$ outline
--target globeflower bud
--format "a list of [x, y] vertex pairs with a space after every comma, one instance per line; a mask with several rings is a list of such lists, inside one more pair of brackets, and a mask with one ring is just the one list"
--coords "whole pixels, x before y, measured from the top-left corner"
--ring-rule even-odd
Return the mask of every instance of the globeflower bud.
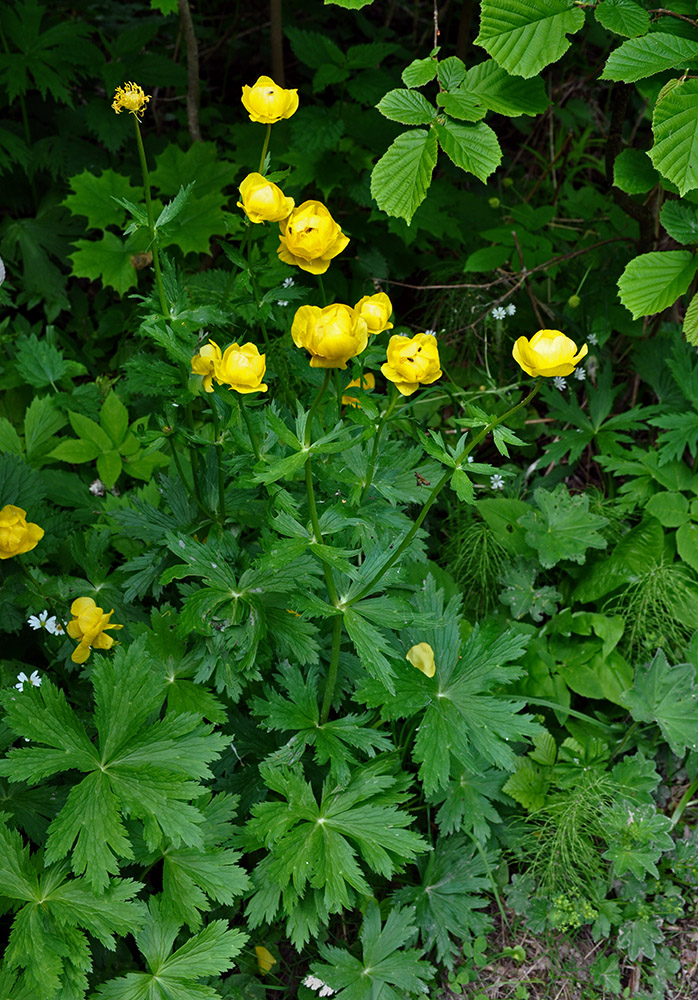
[[44, 530], [36, 524], [26, 522], [26, 511], [14, 505], [5, 505], [0, 512], [0, 559], [7, 559], [27, 552], [33, 549], [45, 534]]
[[427, 642], [422, 642], [411, 647], [406, 655], [406, 659], [429, 678], [433, 677], [435, 673], [435, 663], [434, 652], [431, 646]]
[[570, 375], [581, 359], [587, 355], [588, 348], [585, 343], [578, 352], [576, 343], [558, 330], [540, 330], [529, 340], [525, 337], [518, 338], [514, 345], [512, 353], [515, 360], [528, 375], [550, 377]]
[[251, 173], [246, 176], [240, 185], [239, 189], [242, 201], [237, 202], [238, 207], [242, 208], [248, 217], [253, 223], [271, 222], [278, 222], [288, 217], [294, 209], [294, 199], [285, 196], [279, 187], [265, 178], [260, 173]]
[[202, 346], [198, 354], [191, 359], [192, 372], [203, 377], [203, 387], [206, 392], [214, 392], [212, 381], [216, 374], [216, 364], [220, 362], [222, 356], [220, 347], [214, 342], [209, 339], [209, 343]]
[[581, 299], [578, 294], [574, 294], [569, 297], [567, 301], [567, 305], [572, 309], [578, 308], [581, 303]]
[[229, 386], [229, 390], [234, 390], [242, 394], [267, 391], [268, 386], [262, 382], [266, 370], [265, 355], [260, 355], [257, 346], [249, 342], [241, 346], [235, 342], [226, 348], [220, 361], [215, 363], [215, 377], [218, 382]]
[[442, 376], [436, 338], [433, 334], [420, 333], [411, 338], [395, 335], [390, 338], [387, 350], [387, 363], [382, 365], [381, 370], [384, 376], [395, 384], [401, 394], [407, 396], [415, 392], [419, 385], [430, 385]]
[[296, 207], [285, 221], [279, 223], [280, 231], [280, 245], [277, 251], [279, 257], [282, 261], [314, 274], [324, 274], [328, 269], [331, 259], [338, 255], [347, 245], [349, 241], [324, 205], [317, 201], [309, 200]]
[[387, 294], [382, 292], [369, 296], [365, 296], [356, 303], [355, 308], [366, 321], [369, 334], [378, 334], [393, 327], [389, 320], [393, 310], [392, 304]]
[[108, 623], [113, 612], [113, 608], [109, 613], [105, 613], [102, 608], [98, 607], [92, 598], [84, 597], [75, 600], [71, 606], [71, 612], [74, 617], [67, 625], [67, 633], [72, 638], [81, 640], [71, 656], [71, 660], [76, 663], [84, 663], [88, 658], [92, 648], [101, 649], [110, 649], [114, 643], [114, 638], [106, 634], [106, 630], [121, 629], [122, 625]]
[[242, 87], [242, 102], [252, 121], [265, 124], [273, 124], [283, 119], [290, 118], [298, 108], [299, 102], [297, 90], [286, 90], [280, 87], [268, 76], [261, 76], [252, 87], [246, 85]]
[[346, 369], [349, 359], [361, 353], [368, 344], [368, 332], [366, 322], [356, 310], [347, 305], [335, 303], [322, 309], [316, 306], [306, 305], [299, 308], [295, 315], [291, 332], [294, 343], [297, 347], [304, 348], [311, 354], [310, 367]]

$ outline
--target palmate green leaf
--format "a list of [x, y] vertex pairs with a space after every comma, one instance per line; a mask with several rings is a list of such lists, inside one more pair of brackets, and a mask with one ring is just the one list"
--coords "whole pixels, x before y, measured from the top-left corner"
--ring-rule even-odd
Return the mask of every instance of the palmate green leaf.
[[509, 116], [527, 115], [532, 116], [543, 113], [550, 103], [542, 77], [536, 77], [525, 81], [518, 77], [512, 77], [493, 59], [480, 63], [468, 70], [462, 88], [493, 112]]
[[344, 614], [344, 623], [346, 630], [354, 645], [362, 664], [370, 675], [378, 679], [390, 693], [394, 693], [394, 671], [389, 656], [394, 656], [394, 650], [382, 631], [368, 621], [354, 609], [350, 608]]
[[72, 273], [77, 277], [84, 277], [93, 280], [101, 280], [104, 285], [114, 288], [121, 295], [137, 284], [137, 272], [131, 260], [132, 255], [145, 250], [144, 237], [136, 234], [124, 242], [111, 232], [105, 232], [101, 240], [77, 240], [74, 245], [77, 249], [69, 256], [72, 263]]
[[534, 499], [538, 510], [531, 510], [519, 518], [518, 522], [524, 529], [527, 543], [537, 551], [542, 567], [549, 568], [566, 558], [582, 564], [585, 560], [587, 548], [606, 548], [607, 542], [598, 532], [608, 523], [606, 518], [589, 512], [589, 498], [583, 494], [570, 495], [564, 484], [559, 484], [554, 490], [536, 489]]
[[16, 345], [16, 358], [15, 362], [17, 370], [27, 383], [35, 388], [44, 388], [50, 385], [56, 390], [56, 384], [67, 374], [80, 374], [75, 369], [75, 363], [66, 361], [61, 351], [44, 340], [39, 340], [34, 333], [27, 337], [18, 338]]
[[648, 11], [634, 0], [602, 0], [595, 9], [595, 18], [607, 29], [623, 36], [634, 37], [645, 34], [649, 28], [650, 20]]
[[81, 174], [73, 176], [69, 181], [72, 191], [62, 202], [74, 215], [84, 216], [87, 220], [89, 228], [104, 229], [111, 225], [122, 226], [125, 219], [125, 210], [114, 198], [125, 198], [137, 204], [143, 197], [142, 188], [133, 187], [129, 178], [110, 169], [106, 169], [100, 175], [96, 175], [85, 169]]
[[429, 952], [435, 947], [437, 960], [452, 969], [455, 955], [463, 942], [489, 931], [492, 925], [491, 918], [477, 911], [489, 905], [489, 899], [482, 894], [492, 886], [489, 871], [497, 864], [494, 854], [485, 861], [472, 842], [458, 836], [439, 840], [433, 853], [419, 860], [418, 865], [422, 879], [419, 885], [401, 888], [391, 896], [398, 905], [411, 907], [424, 949]]
[[653, 124], [654, 144], [648, 155], [659, 172], [678, 187], [681, 195], [698, 186], [698, 80], [691, 79], [684, 81], [671, 81], [672, 86], [666, 85], [660, 93], [653, 114]]
[[405, 782], [384, 772], [391, 766], [391, 759], [384, 756], [354, 772], [350, 782], [341, 788], [329, 780], [325, 782], [319, 805], [311, 786], [298, 768], [277, 767], [267, 763], [260, 764], [260, 772], [268, 788], [282, 798], [255, 804], [244, 836], [250, 846], [265, 846], [268, 853], [258, 865], [253, 879], [262, 897], [273, 886], [274, 898], [265, 913], [252, 900], [247, 914], [252, 926], [272, 918], [278, 906], [279, 893], [291, 888], [301, 898], [310, 888], [323, 890], [324, 905], [331, 912], [350, 905], [355, 890], [364, 895], [372, 895], [358, 858], [369, 868], [387, 879], [429, 847], [420, 835], [407, 829], [412, 823], [411, 815], [397, 807], [406, 799]]
[[453, 777], [446, 788], [436, 792], [430, 797], [430, 801], [441, 806], [435, 816], [441, 835], [449, 835], [455, 832], [472, 833], [476, 840], [483, 843], [488, 839], [490, 832], [490, 824], [501, 823], [501, 818], [493, 803], [498, 802], [504, 803], [508, 800], [502, 792], [502, 785], [508, 773], [488, 768], [482, 760], [473, 771], [465, 771], [459, 768], [452, 771]]
[[92, 743], [61, 692], [46, 680], [41, 687], [3, 695], [7, 723], [16, 734], [40, 745], [13, 749], [0, 764], [0, 775], [33, 783], [49, 775], [75, 769], [88, 775], [71, 789], [67, 801], [50, 826], [45, 855], [47, 864], [63, 858], [72, 850], [72, 869], [77, 874], [85, 873], [96, 890], [106, 887], [120, 857], [133, 857], [122, 819], [124, 813], [143, 822], [145, 840], [153, 849], [165, 835], [176, 845], [200, 846], [202, 812], [189, 802], [200, 793], [200, 779], [212, 777], [208, 763], [219, 755], [226, 742], [224, 735], [214, 735], [198, 716], [172, 713], [159, 720], [156, 715], [165, 698], [164, 682], [146, 652], [146, 637], [142, 637], [127, 648], [119, 647], [113, 657], [102, 659], [93, 672], [98, 745]]
[[433, 130], [416, 129], [400, 134], [374, 167], [371, 176], [371, 194], [380, 208], [390, 215], [404, 218], [409, 225], [417, 208], [425, 198], [437, 158], [437, 139]]
[[[269, 730], [296, 733], [287, 746], [290, 752], [297, 754], [302, 746], [313, 746], [315, 759], [320, 766], [330, 762], [330, 774], [340, 785], [349, 781], [350, 765], [357, 765], [357, 757], [351, 750], [356, 748], [372, 758], [378, 752], [388, 752], [394, 748], [390, 740], [368, 725], [370, 714], [351, 714], [319, 725], [318, 670], [312, 669], [304, 676], [298, 667], [285, 663], [276, 677], [277, 687], [269, 687], [265, 698], [255, 698], [252, 703], [252, 712], [262, 717], [264, 726]], [[292, 760], [283, 761], [283, 749], [274, 755], [274, 759], [290, 764]], [[282, 694], [283, 689], [287, 692], [288, 698]]]
[[156, 158], [156, 167], [150, 174], [151, 184], [167, 197], [174, 197], [181, 188], [195, 182], [194, 195], [199, 199], [215, 193], [218, 197], [219, 205], [224, 205], [229, 196], [223, 191], [238, 179], [238, 166], [222, 158], [214, 142], [196, 142], [184, 151], [179, 144], [172, 142]]
[[362, 958], [358, 959], [345, 949], [320, 944], [320, 953], [325, 962], [314, 962], [311, 972], [332, 988], [340, 1000], [372, 1000], [379, 997], [383, 1000], [400, 1000], [412, 996], [422, 996], [428, 992], [428, 985], [435, 972], [434, 968], [421, 959], [422, 951], [406, 947], [416, 936], [415, 915], [413, 907], [391, 909], [382, 929], [379, 906], [373, 900], [366, 909], [360, 935]]
[[387, 119], [409, 125], [429, 124], [436, 117], [436, 110], [422, 94], [413, 90], [394, 89], [386, 93], [376, 107]]
[[51, 397], [35, 395], [25, 413], [24, 422], [24, 432], [27, 460], [33, 464], [39, 463], [52, 443], [53, 435], [65, 426], [67, 421], [65, 415], [57, 407]]
[[458, 124], [447, 119], [441, 124], [437, 123], [434, 127], [437, 137], [442, 148], [456, 166], [474, 175], [484, 183], [490, 175], [501, 164], [502, 151], [495, 133], [489, 126], [482, 122], [469, 125]]
[[134, 936], [139, 949], [143, 955], [148, 973], [132, 973], [117, 979], [113, 979], [99, 987], [95, 995], [106, 1000], [218, 1000], [220, 994], [212, 987], [200, 983], [199, 979], [222, 975], [230, 969], [247, 940], [247, 935], [239, 931], [230, 929], [224, 920], [214, 920], [172, 953], [172, 947], [182, 925], [169, 914], [155, 896], [149, 903], [149, 910], [142, 927]]
[[654, 31], [640, 38], [631, 38], [623, 43], [610, 54], [600, 79], [619, 80], [628, 83], [636, 81], [671, 68], [683, 68], [698, 57], [698, 42], [665, 32]]
[[622, 303], [632, 313], [633, 319], [661, 312], [675, 303], [678, 298], [686, 292], [698, 268], [698, 255], [686, 250], [649, 252], [633, 258], [626, 266], [618, 282], [619, 295]]
[[577, 32], [584, 25], [584, 12], [568, 0], [484, 0], [481, 14], [480, 31], [475, 43], [485, 48], [501, 67], [509, 73], [526, 78], [534, 77], [547, 65], [558, 60], [567, 50], [571, 43], [566, 34]]
[[211, 909], [210, 898], [224, 905], [232, 905], [234, 899], [249, 887], [249, 879], [244, 869], [238, 864], [240, 853], [224, 847], [217, 847], [204, 851], [199, 848], [173, 848], [166, 853], [163, 860], [163, 900], [176, 919], [184, 922], [194, 931], [201, 925], [200, 911]]
[[82, 997], [87, 986], [86, 972], [92, 967], [87, 932], [112, 951], [116, 945], [115, 937], [134, 932], [142, 923], [144, 907], [132, 899], [142, 885], [131, 880], [112, 880], [102, 895], [96, 896], [82, 879], [67, 880], [65, 865], [45, 870], [32, 859], [19, 834], [1, 824], [0, 829], [0, 896], [21, 905], [14, 919], [5, 956], [6, 967], [16, 970], [25, 969], [20, 982], [35, 996], [53, 1000], [61, 988], [73, 983], [76, 993], [64, 992], [59, 994]]
[[648, 875], [658, 880], [659, 874], [656, 863], [664, 852], [672, 850], [674, 844], [670, 834], [672, 827], [671, 819], [657, 812], [655, 804], [630, 804], [623, 801], [604, 811], [603, 819], [604, 835], [609, 846], [602, 856], [612, 862], [614, 874], [619, 877], [629, 872], [637, 879], [642, 880]]
[[663, 651], [659, 650], [649, 664], [637, 667], [633, 687], [623, 695], [622, 701], [637, 722], [656, 722], [673, 753], [681, 757], [687, 749], [698, 750], [698, 689], [695, 683], [695, 669], [691, 664], [685, 663], [670, 666]]

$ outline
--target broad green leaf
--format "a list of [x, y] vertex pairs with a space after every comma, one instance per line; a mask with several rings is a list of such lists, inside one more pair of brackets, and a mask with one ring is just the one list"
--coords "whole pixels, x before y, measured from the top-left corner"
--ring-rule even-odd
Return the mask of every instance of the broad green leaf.
[[698, 296], [694, 295], [686, 310], [682, 330], [687, 341], [694, 346], [698, 346]]
[[438, 63], [435, 58], [427, 57], [429, 58], [415, 60], [406, 67], [402, 73], [402, 79], [405, 85], [410, 88], [420, 87], [434, 79], [437, 75], [438, 67]]
[[426, 196], [437, 157], [437, 140], [434, 131], [413, 130], [400, 134], [375, 166], [371, 175], [371, 193], [379, 207], [388, 214], [404, 218], [409, 225], [416, 210]]
[[324, 0], [324, 4], [333, 4], [348, 9], [359, 10], [375, 1], [373, 0]]
[[649, 664], [637, 666], [634, 686], [624, 694], [623, 703], [630, 711], [634, 719], [641, 722], [656, 722], [674, 754], [681, 757], [688, 748], [694, 751], [698, 748], [698, 733], [697, 718], [698, 690], [695, 683], [695, 669], [692, 664], [684, 663], [670, 666], [663, 651], [659, 650]]
[[670, 818], [658, 812], [655, 804], [639, 803], [615, 802], [611, 808], [604, 811], [603, 819], [604, 833], [609, 846], [602, 856], [613, 863], [612, 871], [618, 877], [630, 872], [637, 880], [642, 880], [648, 875], [656, 880], [660, 877], [656, 864], [663, 853], [672, 849], [675, 845], [670, 835], [672, 823]]
[[698, 244], [698, 208], [685, 202], [677, 200], [675, 201], [667, 201], [662, 207], [660, 214], [660, 221], [670, 236], [679, 243], [690, 246]]
[[466, 69], [465, 65], [461, 59], [455, 56], [450, 56], [438, 62], [438, 77], [439, 83], [445, 91], [451, 91], [459, 87], [465, 78], [466, 74]]
[[689, 519], [689, 507], [687, 498], [680, 492], [662, 491], [649, 498], [645, 506], [645, 511], [659, 521], [665, 527], [678, 527], [686, 523]]
[[531, 813], [541, 809], [545, 803], [551, 779], [549, 769], [545, 769], [539, 766], [528, 756], [517, 760], [516, 769], [503, 786], [502, 790]]
[[455, 469], [450, 482], [451, 487], [456, 493], [460, 501], [470, 504], [474, 504], [474, 488], [471, 481], [465, 472], [461, 469]]
[[113, 446], [112, 442], [109, 436], [101, 426], [94, 421], [80, 413], [69, 411], [68, 415], [72, 428], [82, 441], [88, 442], [95, 445], [101, 451], [106, 452], [111, 450]]
[[615, 80], [630, 83], [671, 68], [681, 69], [698, 57], [698, 42], [665, 32], [652, 32], [640, 38], [630, 38], [613, 51], [607, 61], [601, 79]]
[[447, 120], [442, 124], [436, 124], [435, 129], [440, 145], [455, 165], [468, 172], [473, 174], [484, 183], [501, 162], [502, 152], [495, 134], [489, 126], [481, 122], [474, 125], [461, 125]]
[[571, 43], [566, 34], [578, 32], [584, 23], [584, 12], [567, 0], [483, 0], [481, 11], [480, 32], [474, 43], [482, 46], [504, 70], [512, 74], [526, 78], [534, 77], [547, 65], [558, 60], [567, 50]]
[[436, 117], [436, 110], [419, 91], [395, 89], [386, 93], [376, 107], [386, 118], [403, 124], [412, 125], [428, 124]]
[[475, 122], [480, 120], [485, 116], [487, 109], [479, 97], [466, 90], [458, 90], [452, 93], [441, 93], [436, 96], [437, 104], [449, 115], [453, 118], [464, 121]]
[[227, 230], [225, 214], [221, 207], [221, 194], [213, 193], [202, 197], [190, 197], [181, 206], [172, 222], [163, 227], [159, 234], [159, 242], [165, 247], [176, 244], [184, 253], [208, 253], [212, 236], [226, 234]]
[[70, 256], [73, 265], [72, 272], [76, 277], [83, 277], [92, 280], [101, 280], [104, 285], [112, 287], [121, 295], [137, 284], [137, 272], [132, 262], [132, 255], [146, 250], [146, 246], [143, 238], [138, 246], [128, 247], [136, 237], [131, 237], [128, 245], [111, 232], [105, 232], [102, 238], [96, 241], [86, 240], [77, 240], [74, 245], [76, 249]]
[[133, 187], [129, 178], [117, 173], [110, 169], [106, 169], [99, 175], [94, 175], [88, 169], [71, 178], [69, 182], [73, 192], [64, 199], [63, 203], [73, 214], [87, 217], [89, 228], [104, 229], [111, 225], [122, 226], [125, 219], [125, 210], [114, 198], [124, 198], [137, 203], [142, 199], [142, 188]]
[[116, 483], [122, 471], [123, 466], [121, 457], [119, 453], [115, 448], [97, 455], [97, 470], [99, 477], [102, 481], [107, 489], [111, 489]]
[[43, 388], [51, 385], [56, 390], [56, 385], [65, 375], [69, 374], [74, 363], [65, 360], [61, 351], [44, 340], [39, 340], [34, 333], [27, 337], [18, 338], [16, 345], [16, 355], [15, 362], [17, 370], [27, 383], [35, 388]]
[[595, 17], [603, 26], [609, 30], [626, 37], [635, 37], [646, 33], [650, 24], [649, 12], [634, 0], [602, 0], [595, 9]]
[[0, 453], [17, 455], [21, 456], [24, 451], [20, 437], [12, 424], [8, 419], [4, 417], [0, 419]]
[[679, 297], [686, 292], [698, 268], [698, 256], [686, 250], [650, 252], [633, 258], [626, 266], [618, 282], [620, 300], [632, 314], [634, 320], [642, 316], [656, 314], [673, 305]]
[[543, 113], [550, 103], [543, 79], [538, 76], [525, 81], [518, 77], [512, 77], [492, 59], [480, 63], [468, 70], [462, 89], [467, 91], [493, 112], [509, 116], [527, 115], [532, 116]]
[[698, 571], [698, 524], [692, 522], [681, 525], [678, 529], [676, 535], [676, 540], [677, 550], [680, 558], [690, 565], [693, 569]]
[[570, 495], [564, 484], [559, 484], [554, 490], [535, 489], [534, 498], [537, 510], [531, 509], [517, 520], [524, 529], [526, 542], [537, 551], [541, 564], [545, 568], [550, 568], [565, 558], [581, 564], [585, 561], [587, 548], [606, 548], [606, 541], [598, 531], [608, 523], [607, 519], [589, 511], [589, 497], [584, 494]]
[[659, 182], [660, 178], [646, 152], [638, 149], [628, 148], [620, 152], [613, 163], [614, 175], [614, 185], [629, 194], [643, 194], [649, 191]]
[[658, 99], [653, 116], [654, 144], [648, 155], [661, 174], [678, 187], [681, 195], [698, 186], [698, 80], [678, 81]]
[[67, 420], [65, 416], [55, 405], [49, 396], [35, 396], [25, 414], [24, 427], [25, 444], [28, 462], [34, 462], [42, 457], [54, 434], [66, 424]]
[[107, 433], [115, 447], [121, 445], [126, 435], [128, 427], [128, 410], [115, 392], [111, 390], [105, 399], [100, 412], [100, 424]]
[[100, 454], [100, 450], [98, 446], [91, 442], [80, 440], [71, 439], [61, 441], [49, 452], [48, 457], [49, 458], [76, 464], [92, 461]]
[[156, 167], [150, 174], [151, 184], [169, 198], [177, 195], [181, 188], [195, 182], [194, 195], [198, 200], [214, 193], [218, 196], [220, 206], [224, 204], [228, 197], [223, 190], [238, 181], [238, 168], [235, 164], [223, 159], [214, 142], [195, 142], [184, 151], [179, 144], [172, 142], [156, 158]]

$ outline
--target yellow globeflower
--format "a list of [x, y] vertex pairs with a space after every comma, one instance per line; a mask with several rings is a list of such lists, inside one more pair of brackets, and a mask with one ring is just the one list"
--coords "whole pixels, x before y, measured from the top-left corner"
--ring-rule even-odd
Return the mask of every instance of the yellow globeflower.
[[242, 201], [237, 202], [238, 207], [242, 208], [253, 223], [272, 222], [278, 222], [287, 218], [294, 209], [294, 199], [285, 196], [279, 187], [265, 178], [260, 173], [251, 173], [246, 176], [240, 185], [239, 189]]
[[279, 258], [286, 263], [298, 266], [302, 269], [314, 274], [322, 274], [326, 272], [332, 259], [346, 247], [349, 241], [326, 207], [318, 201], [308, 200], [297, 206], [286, 220], [280, 223], [280, 245], [277, 251]]
[[512, 353], [515, 360], [528, 375], [550, 377], [571, 375], [576, 365], [587, 355], [588, 349], [586, 343], [577, 351], [576, 343], [560, 331], [543, 329], [534, 334], [530, 341], [525, 337], [521, 337], [516, 340]]
[[124, 110], [134, 115], [139, 121], [142, 116], [151, 97], [145, 94], [142, 88], [138, 85], [132, 82], [127, 82], [121, 87], [117, 87], [112, 105], [113, 110], [118, 114]]
[[221, 361], [222, 355], [220, 347], [214, 342], [209, 339], [209, 343], [202, 346], [198, 354], [191, 359], [192, 372], [203, 377], [203, 386], [206, 392], [213, 392], [213, 386], [212, 381], [216, 374], [216, 364]]
[[434, 652], [431, 646], [427, 642], [422, 642], [411, 647], [406, 655], [406, 659], [429, 678], [433, 677], [435, 673], [435, 663]]
[[430, 385], [442, 376], [436, 338], [433, 334], [418, 333], [410, 339], [396, 335], [390, 338], [387, 350], [387, 363], [382, 365], [381, 370], [384, 376], [395, 384], [400, 393], [407, 396], [415, 392], [419, 385]]
[[256, 954], [259, 972], [263, 975], [270, 971], [275, 964], [277, 964], [277, 960], [266, 947], [257, 945], [254, 949]]
[[0, 512], [0, 559], [7, 559], [27, 552], [33, 549], [45, 534], [44, 529], [37, 525], [26, 521], [26, 511], [14, 505], [5, 505]]
[[[346, 387], [347, 390], [357, 386], [365, 391], [372, 391], [375, 387], [375, 376], [370, 372], [366, 372], [362, 379], [357, 379], [350, 381]], [[360, 405], [359, 400], [354, 396], [342, 395], [342, 405], [349, 405], [355, 408]]]
[[368, 335], [366, 322], [354, 309], [347, 305], [337, 303], [322, 308], [309, 305], [300, 307], [295, 314], [291, 330], [293, 341], [297, 347], [305, 348], [311, 355], [310, 367], [346, 369], [349, 359], [361, 353], [367, 345]]
[[114, 638], [106, 634], [106, 630], [121, 629], [122, 625], [108, 623], [113, 612], [113, 608], [109, 613], [105, 613], [102, 608], [97, 606], [94, 600], [88, 597], [83, 597], [75, 600], [71, 606], [71, 613], [75, 616], [67, 625], [67, 633], [72, 638], [81, 640], [71, 656], [71, 660], [76, 663], [84, 663], [88, 658], [92, 648], [99, 649], [110, 649], [114, 643]]
[[389, 320], [393, 310], [392, 304], [387, 294], [381, 292], [370, 296], [365, 296], [356, 303], [355, 308], [367, 322], [369, 334], [378, 334], [393, 327]]
[[252, 121], [265, 124], [273, 124], [283, 119], [290, 118], [298, 108], [299, 102], [297, 90], [287, 90], [280, 87], [268, 76], [261, 76], [252, 87], [246, 85], [242, 87], [242, 102]]
[[235, 342], [227, 347], [220, 360], [215, 362], [215, 378], [220, 384], [228, 385], [229, 389], [244, 394], [267, 391], [268, 386], [262, 382], [265, 372], [266, 366], [264, 354], [260, 355], [257, 346], [251, 343], [247, 343], [240, 346]]

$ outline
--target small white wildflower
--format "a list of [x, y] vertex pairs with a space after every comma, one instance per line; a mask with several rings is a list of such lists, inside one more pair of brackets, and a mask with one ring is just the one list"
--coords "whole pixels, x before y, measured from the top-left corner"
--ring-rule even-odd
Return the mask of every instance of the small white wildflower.
[[495, 474], [490, 477], [490, 484], [492, 490], [500, 490], [504, 489], [504, 478], [499, 474]]
[[469, 464], [474, 462], [474, 458], [471, 454], [467, 457], [467, 461]]
[[492, 317], [496, 320], [502, 320], [506, 318], [507, 313], [505, 308], [501, 307], [495, 307], [491, 312]]
[[511, 303], [507, 305], [506, 309], [507, 315], [511, 316], [515, 315], [516, 311], [516, 306], [512, 303]]
[[65, 634], [65, 629], [63, 624], [53, 617], [52, 617], [46, 625], [47, 630], [52, 634], [57, 635], [61, 635]]
[[283, 307], [288, 306], [289, 304], [289, 300], [277, 300], [277, 305]]
[[555, 376], [553, 379], [553, 384], [558, 390], [563, 391], [567, 386], [567, 382], [565, 378], [561, 376]]
[[598, 346], [598, 339], [596, 334], [591, 333], [587, 337], [587, 342], [593, 346]]
[[575, 369], [574, 374], [575, 379], [583, 382], [586, 378], [586, 371], [584, 367], [580, 366]]
[[436, 330], [434, 329], [428, 329], [424, 331], [425, 335], [429, 335], [436, 336]]
[[289, 276], [289, 277], [285, 278], [283, 282], [283, 287], [287, 287], [286, 288], [294, 286], [295, 283], [294, 278]]
[[46, 623], [49, 617], [49, 613], [48, 610], [44, 610], [37, 615], [32, 615], [27, 621], [27, 623], [32, 629], [37, 630], [41, 628], [46, 627]]
[[17, 679], [18, 683], [15, 684], [15, 688], [21, 692], [23, 691], [24, 683], [28, 683], [33, 686], [37, 687], [41, 686], [42, 679], [37, 670], [34, 670], [29, 677], [23, 671], [18, 674]]
[[97, 478], [90, 484], [89, 489], [92, 494], [96, 496], [104, 496], [106, 493], [106, 488], [105, 484], [100, 480], [102, 479]]

